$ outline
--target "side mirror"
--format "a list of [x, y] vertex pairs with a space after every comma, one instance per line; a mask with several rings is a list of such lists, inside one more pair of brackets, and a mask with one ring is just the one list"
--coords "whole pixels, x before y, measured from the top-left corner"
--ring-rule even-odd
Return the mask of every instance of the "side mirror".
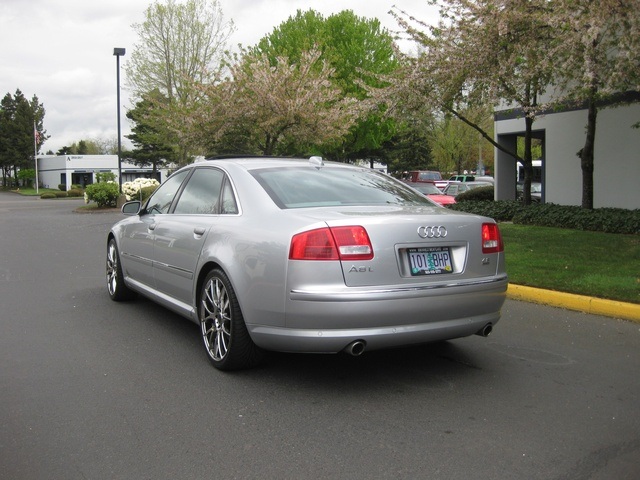
[[122, 206], [121, 210], [124, 215], [136, 215], [140, 212], [141, 206], [141, 202], [137, 200], [133, 201], [127, 202]]

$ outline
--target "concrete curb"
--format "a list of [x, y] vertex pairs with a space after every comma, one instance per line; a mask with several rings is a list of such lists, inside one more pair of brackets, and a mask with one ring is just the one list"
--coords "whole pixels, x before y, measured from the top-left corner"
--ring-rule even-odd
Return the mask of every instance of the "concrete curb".
[[640, 304], [634, 304], [602, 299], [591, 297], [545, 290], [531, 287], [509, 284], [507, 292], [508, 298], [542, 304], [574, 310], [592, 314], [600, 315], [634, 321], [640, 323]]

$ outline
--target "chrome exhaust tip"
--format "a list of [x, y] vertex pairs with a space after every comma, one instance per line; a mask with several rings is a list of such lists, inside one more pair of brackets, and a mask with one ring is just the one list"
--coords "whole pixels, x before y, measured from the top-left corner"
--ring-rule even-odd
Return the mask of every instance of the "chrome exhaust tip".
[[486, 325], [475, 334], [484, 337], [488, 337], [492, 331], [492, 325], [493, 324], [489, 323]]
[[347, 353], [352, 356], [359, 356], [363, 354], [365, 350], [366, 344], [363, 340], [356, 340], [347, 345], [344, 350]]

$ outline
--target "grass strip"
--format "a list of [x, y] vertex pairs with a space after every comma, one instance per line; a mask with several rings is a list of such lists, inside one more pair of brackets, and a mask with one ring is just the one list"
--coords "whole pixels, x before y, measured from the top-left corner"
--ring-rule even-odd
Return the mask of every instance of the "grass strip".
[[502, 223], [500, 226], [505, 244], [506, 265], [510, 283], [632, 303], [640, 303], [640, 235], [623, 235], [535, 226], [527, 226]]

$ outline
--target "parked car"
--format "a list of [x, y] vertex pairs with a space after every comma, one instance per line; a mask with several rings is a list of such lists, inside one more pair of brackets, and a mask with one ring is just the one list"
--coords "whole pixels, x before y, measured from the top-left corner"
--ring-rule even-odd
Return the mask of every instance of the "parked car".
[[483, 175], [479, 176], [476, 176], [474, 180], [474, 181], [479, 182], [487, 182], [493, 184], [491, 185], [495, 184], [495, 180], [493, 176], [487, 175]]
[[453, 176], [452, 176], [448, 179], [449, 181], [466, 182], [474, 181], [476, 176], [472, 175], [455, 175]]
[[414, 183], [419, 182], [423, 182], [434, 183], [442, 180], [442, 174], [438, 171], [421, 170], [419, 171], [408, 171], [403, 177], [404, 181]]
[[144, 202], [127, 202], [121, 209], [127, 217], [113, 225], [106, 240], [106, 282], [111, 300], [122, 301], [141, 294], [199, 324], [204, 347], [212, 365], [223, 370], [246, 368], [260, 362], [265, 350], [313, 353], [345, 352], [358, 356], [365, 351], [438, 341], [478, 334], [486, 336], [498, 322], [507, 287], [503, 243], [498, 226], [493, 219], [445, 210], [402, 182], [370, 169], [313, 158], [306, 160], [267, 158], [218, 159], [195, 163], [177, 170]]
[[444, 195], [442, 191], [437, 187], [433, 184], [427, 183], [407, 183], [408, 185], [422, 193], [439, 205], [443, 206], [450, 205], [456, 202], [453, 196]]
[[485, 186], [493, 186], [493, 184], [488, 182], [478, 182], [475, 181], [471, 182], [452, 182], [444, 189], [443, 194], [455, 197], [459, 194], [472, 189]]
[[[537, 202], [537, 203], [541, 202], [542, 196], [542, 186], [541, 182], [531, 182], [531, 187], [530, 189], [532, 202]], [[524, 183], [519, 181], [516, 186], [517, 192], [516, 190], [516, 195], [518, 199], [523, 199]]]

